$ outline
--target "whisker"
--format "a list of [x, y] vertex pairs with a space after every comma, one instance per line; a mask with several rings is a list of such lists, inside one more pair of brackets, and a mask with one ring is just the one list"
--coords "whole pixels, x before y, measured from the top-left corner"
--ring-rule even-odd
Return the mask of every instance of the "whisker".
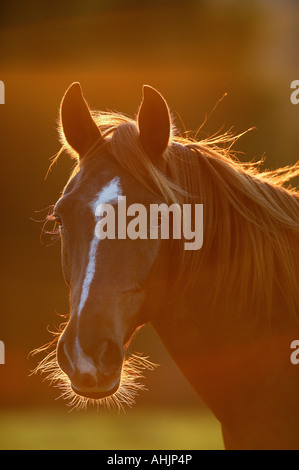
[[120, 386], [114, 394], [105, 398], [96, 399], [79, 396], [73, 390], [71, 386], [71, 382], [67, 375], [61, 369], [57, 361], [56, 352], [57, 343], [62, 331], [58, 332], [54, 332], [55, 338], [49, 343], [33, 351], [30, 355], [35, 355], [39, 353], [46, 353], [46, 355], [30, 374], [42, 373], [46, 377], [43, 379], [49, 381], [50, 385], [58, 388], [61, 392], [57, 399], [62, 399], [68, 402], [67, 405], [71, 411], [76, 410], [84, 410], [91, 406], [98, 410], [102, 407], [109, 409], [113, 409], [119, 412], [125, 411], [126, 406], [130, 408], [135, 404], [135, 399], [139, 392], [147, 390], [145, 386], [139, 381], [144, 377], [142, 373], [146, 370], [154, 370], [158, 365], [151, 362], [148, 357], [144, 357], [138, 353], [131, 354], [129, 357], [125, 358], [121, 374]]

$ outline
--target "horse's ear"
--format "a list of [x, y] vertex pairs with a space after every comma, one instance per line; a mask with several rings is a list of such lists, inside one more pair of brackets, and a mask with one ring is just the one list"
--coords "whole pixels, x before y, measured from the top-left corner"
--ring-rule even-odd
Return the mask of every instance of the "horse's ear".
[[169, 141], [171, 125], [171, 121], [168, 106], [165, 100], [159, 92], [150, 86], [144, 85], [143, 88], [143, 98], [138, 115], [139, 136], [143, 147], [146, 152], [155, 163], [158, 163], [163, 153], [166, 149]]
[[63, 133], [70, 146], [81, 156], [90, 148], [93, 143], [101, 137], [100, 131], [92, 117], [88, 106], [83, 96], [81, 86], [79, 83], [73, 83], [66, 92], [62, 100], [60, 110], [60, 117]]

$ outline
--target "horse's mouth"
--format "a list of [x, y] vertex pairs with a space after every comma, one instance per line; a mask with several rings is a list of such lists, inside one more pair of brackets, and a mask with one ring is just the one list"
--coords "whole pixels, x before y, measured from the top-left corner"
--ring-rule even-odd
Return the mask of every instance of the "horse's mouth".
[[76, 389], [72, 384], [71, 387], [75, 394], [83, 397], [97, 400], [105, 398], [110, 396], [116, 393], [119, 387], [119, 383], [109, 391], [103, 391], [93, 390], [95, 391], [89, 390], [80, 390]]

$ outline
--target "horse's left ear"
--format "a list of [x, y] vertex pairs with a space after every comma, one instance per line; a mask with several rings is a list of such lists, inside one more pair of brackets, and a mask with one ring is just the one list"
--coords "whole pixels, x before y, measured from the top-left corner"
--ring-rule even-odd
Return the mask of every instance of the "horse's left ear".
[[71, 147], [81, 156], [90, 148], [93, 143], [101, 137], [100, 131], [92, 117], [88, 106], [83, 96], [81, 87], [79, 83], [75, 82], [67, 90], [62, 100], [60, 110], [60, 116], [62, 129], [64, 136]]
[[158, 164], [164, 151], [166, 150], [170, 136], [171, 122], [169, 110], [168, 106], [165, 100], [159, 92], [150, 86], [144, 85], [143, 88], [143, 98], [138, 115], [139, 136], [143, 147], [154, 163]]

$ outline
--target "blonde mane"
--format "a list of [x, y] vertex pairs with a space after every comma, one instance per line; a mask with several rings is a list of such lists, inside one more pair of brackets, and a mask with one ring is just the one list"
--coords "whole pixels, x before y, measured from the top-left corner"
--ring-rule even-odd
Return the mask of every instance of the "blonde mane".
[[[227, 292], [239, 297], [239, 309], [243, 309], [244, 305], [258, 311], [270, 314], [273, 300], [273, 289], [278, 287], [284, 296], [289, 314], [294, 318], [298, 318], [299, 304], [299, 289], [298, 268], [295, 264], [295, 251], [299, 245], [299, 194], [297, 189], [283, 186], [291, 179], [299, 175], [299, 163], [272, 171], [261, 171], [261, 163], [241, 163], [232, 150], [232, 146], [240, 136], [234, 136], [229, 133], [202, 141], [173, 135], [164, 156], [168, 172], [160, 171], [146, 154], [139, 142], [137, 122], [121, 114], [106, 112], [93, 112], [93, 117], [106, 140], [109, 140], [112, 152], [117, 161], [148, 189], [170, 204], [202, 203], [204, 207], [204, 244], [202, 250], [185, 253], [182, 242], [174, 242], [173, 250], [180, 258], [178, 280], [186, 289], [194, 283], [205, 264], [215, 260], [218, 267], [213, 294], [214, 304], [224, 284]], [[61, 132], [63, 147], [78, 161], [77, 156], [65, 141]], [[96, 142], [89, 152], [94, 153], [97, 149]], [[80, 169], [78, 162], [71, 177]]]

